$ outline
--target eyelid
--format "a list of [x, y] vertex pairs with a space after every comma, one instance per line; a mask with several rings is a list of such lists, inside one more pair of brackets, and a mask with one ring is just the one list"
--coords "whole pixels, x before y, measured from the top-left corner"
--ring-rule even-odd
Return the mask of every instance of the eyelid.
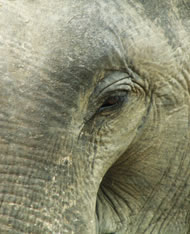
[[[118, 71], [110, 74], [102, 80], [95, 90], [95, 95], [98, 99], [99, 96], [99, 98], [104, 95], [104, 93], [110, 92], [116, 90], [120, 90], [131, 91], [133, 83], [132, 80], [131, 76], [129, 74], [122, 72], [118, 72]], [[117, 80], [116, 78], [117, 76]]]
[[117, 91], [122, 90], [131, 91], [131, 85], [130, 87], [131, 82], [127, 82], [130, 81], [126, 79], [129, 77], [126, 77], [122, 79], [113, 83], [101, 90], [101, 92], [99, 94], [100, 97], [102, 94], [102, 93], [111, 91], [115, 90], [119, 90]]

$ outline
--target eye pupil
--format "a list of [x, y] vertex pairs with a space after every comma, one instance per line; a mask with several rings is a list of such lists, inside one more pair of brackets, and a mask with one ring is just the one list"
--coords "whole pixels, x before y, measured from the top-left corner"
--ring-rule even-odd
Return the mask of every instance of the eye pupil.
[[121, 107], [124, 102], [124, 101], [128, 100], [126, 99], [127, 97], [128, 92], [127, 94], [127, 92], [123, 92], [122, 94], [120, 91], [119, 95], [111, 95], [108, 97], [107, 98], [98, 110], [98, 112], [103, 112], [107, 113], [111, 111], [117, 110], [117, 108]]
[[109, 97], [105, 102], [103, 106], [110, 106], [114, 105], [118, 103], [120, 99], [118, 96], [112, 96], [114, 97]]
[[122, 96], [112, 96], [108, 97], [101, 107], [100, 110], [101, 111], [114, 107], [118, 105], [122, 102], [123, 98]]

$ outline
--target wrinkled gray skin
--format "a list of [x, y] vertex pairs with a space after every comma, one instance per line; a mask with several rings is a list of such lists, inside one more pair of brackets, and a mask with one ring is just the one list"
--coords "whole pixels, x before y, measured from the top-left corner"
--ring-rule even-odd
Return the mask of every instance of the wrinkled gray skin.
[[68, 0], [5, 0], [0, 2], [0, 233], [47, 233], [106, 234], [110, 233], [121, 234], [156, 234], [190, 234], [190, 0], [184, 0]]

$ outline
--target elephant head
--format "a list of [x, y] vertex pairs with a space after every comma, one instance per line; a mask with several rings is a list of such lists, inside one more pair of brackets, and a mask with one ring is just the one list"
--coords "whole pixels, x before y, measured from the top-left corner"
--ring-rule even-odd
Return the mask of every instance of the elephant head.
[[25, 233], [130, 234], [140, 233], [185, 234], [190, 232], [190, 66], [190, 7], [189, 0], [178, 1], [150, 0], [98, 0], [34, 0], [5, 0], [0, 3], [0, 216], [0, 233]]

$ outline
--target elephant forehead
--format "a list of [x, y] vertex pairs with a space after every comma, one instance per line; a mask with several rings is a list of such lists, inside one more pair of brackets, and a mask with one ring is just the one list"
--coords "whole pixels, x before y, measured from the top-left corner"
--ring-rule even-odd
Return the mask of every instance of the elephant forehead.
[[[0, 17], [2, 22], [0, 30], [1, 54], [5, 54], [9, 64], [18, 65], [17, 67], [12, 67], [11, 70], [18, 71], [18, 67], [26, 66], [39, 71], [43, 68], [52, 72], [53, 73], [62, 73], [67, 71], [72, 73], [76, 67], [85, 67], [85, 69], [90, 69], [105, 60], [105, 56], [111, 54], [111, 50], [115, 47], [117, 43], [113, 37], [110, 37], [110, 31], [105, 29], [104, 17], [100, 17], [99, 7], [95, 5], [91, 7], [91, 1], [87, 4], [83, 1], [34, 1], [21, 1], [23, 0], [14, 2], [8, 1], [1, 6], [1, 13]], [[11, 22], [8, 24], [5, 22]]]
[[154, 77], [154, 80], [163, 75], [156, 76], [155, 74], [167, 70], [169, 74], [175, 66], [174, 55], [173, 50], [169, 44], [166, 37], [160, 28], [151, 22], [143, 13], [143, 7], [138, 3], [132, 6], [124, 0], [120, 1], [109, 1], [109, 8], [107, 0], [95, 1], [71, 1], [67, 0], [61, 1], [20, 1], [3, 3], [2, 20], [12, 22], [2, 30], [2, 35], [7, 35], [7, 41], [10, 45], [14, 44], [14, 51], [10, 51], [14, 56], [12, 64], [20, 63], [29, 63], [33, 70], [44, 71], [48, 71], [52, 80], [52, 74], [62, 77], [62, 81], [76, 84], [80, 84], [84, 83], [88, 86], [94, 73], [98, 70], [111, 69], [119, 69], [128, 63], [132, 63], [134, 67], [138, 67], [139, 73], [147, 74], [147, 77]]
[[[67, 71], [78, 77], [86, 77], [79, 75], [81, 72], [103, 70], [107, 69], [118, 70], [130, 63], [137, 67], [141, 66], [140, 73], [151, 72], [155, 80], [157, 70], [161, 71], [163, 67], [167, 65], [167, 71], [172, 64], [172, 70], [175, 65], [173, 51], [161, 29], [144, 16], [142, 6], [135, 8], [125, 1], [120, 1], [120, 5], [117, 1], [110, 1], [108, 6], [108, 2], [103, 0], [98, 2], [90, 1], [86, 3], [81, 1], [76, 4], [64, 7], [65, 14], [61, 14], [60, 20], [54, 20], [53, 16], [51, 20], [51, 25], [45, 23], [45, 32], [42, 36], [40, 32], [40, 41], [43, 37], [43, 43], [42, 47], [46, 55], [44, 61], [50, 67], [56, 67], [55, 71]], [[89, 83], [91, 82], [90, 75], [87, 75]], [[88, 81], [84, 79], [85, 83]], [[81, 79], [79, 82], [82, 83]]]

